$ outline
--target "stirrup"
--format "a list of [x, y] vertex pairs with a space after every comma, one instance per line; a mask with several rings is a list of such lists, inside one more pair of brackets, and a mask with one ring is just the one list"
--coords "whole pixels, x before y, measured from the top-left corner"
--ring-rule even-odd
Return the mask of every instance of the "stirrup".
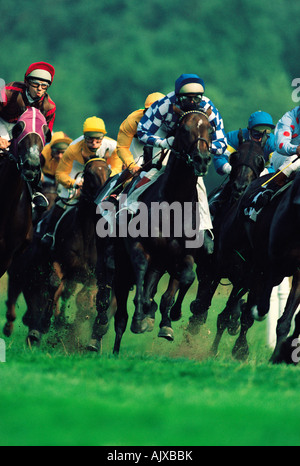
[[49, 203], [47, 199], [42, 193], [38, 192], [33, 192], [32, 196], [32, 200], [33, 204], [37, 207], [46, 208], [44, 209], [48, 208], [49, 204]]

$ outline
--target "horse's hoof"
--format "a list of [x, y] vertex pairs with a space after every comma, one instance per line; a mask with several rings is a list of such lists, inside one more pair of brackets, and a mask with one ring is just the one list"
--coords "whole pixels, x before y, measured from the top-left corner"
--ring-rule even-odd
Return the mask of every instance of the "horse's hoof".
[[109, 323], [103, 324], [96, 324], [96, 322], [94, 323], [93, 336], [94, 338], [92, 339], [96, 339], [100, 341], [102, 338], [107, 332], [109, 328]]
[[3, 329], [3, 332], [6, 337], [10, 337], [11, 336], [13, 332], [13, 328], [14, 326], [12, 322], [6, 322]]
[[155, 319], [150, 317], [146, 317], [146, 320], [148, 325], [147, 332], [149, 332], [153, 331], [155, 322]]
[[163, 326], [162, 328], [161, 326], [159, 333], [158, 332], [158, 337], [161, 337], [167, 339], [169, 341], [174, 341], [174, 333], [172, 328], [171, 327]]
[[143, 318], [145, 319], [133, 319], [131, 325], [131, 329], [132, 333], [138, 334], [143, 333], [146, 331], [147, 331], [148, 327], [147, 319]]
[[38, 330], [31, 330], [28, 334], [26, 341], [27, 341], [28, 346], [32, 346], [32, 344], [36, 344], [39, 345], [41, 341], [42, 335]]
[[266, 314], [262, 316], [260, 315], [259, 314], [257, 306], [256, 305], [251, 308], [251, 312], [253, 319], [257, 321], [261, 321], [265, 320], [267, 316]]
[[88, 350], [92, 352], [99, 352], [100, 350], [101, 345], [101, 341], [96, 339], [91, 339], [89, 345], [88, 343], [87, 350]]
[[232, 355], [236, 360], [241, 361], [246, 361], [249, 355], [249, 348], [246, 346], [239, 346], [235, 345], [232, 351]]

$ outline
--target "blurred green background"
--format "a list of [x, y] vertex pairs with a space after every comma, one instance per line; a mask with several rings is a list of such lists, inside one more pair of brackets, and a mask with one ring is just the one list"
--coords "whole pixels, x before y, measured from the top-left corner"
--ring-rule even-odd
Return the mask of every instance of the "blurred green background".
[[[300, 3], [283, 0], [266, 1], [256, 0], [153, 0], [146, 2], [138, 0], [54, 0], [50, 2], [14, 0], [13, 4], [0, 0], [1, 14], [1, 42], [0, 77], [6, 81], [23, 80], [25, 71], [30, 63], [36, 61], [49, 61], [56, 69], [55, 81], [49, 93], [57, 105], [57, 115], [54, 131], [64, 130], [74, 139], [81, 134], [83, 120], [89, 116], [96, 115], [104, 118], [109, 136], [116, 138], [120, 124], [134, 109], [142, 107], [147, 95], [155, 91], [167, 93], [173, 90], [176, 78], [182, 73], [198, 73], [206, 82], [206, 94], [215, 104], [223, 117], [226, 131], [246, 127], [249, 115], [259, 109], [270, 112], [275, 122], [287, 111], [298, 104], [292, 100], [292, 82], [299, 74], [297, 46], [300, 38], [299, 23]], [[210, 189], [212, 183], [219, 183], [223, 180], [211, 169], [206, 183]]]

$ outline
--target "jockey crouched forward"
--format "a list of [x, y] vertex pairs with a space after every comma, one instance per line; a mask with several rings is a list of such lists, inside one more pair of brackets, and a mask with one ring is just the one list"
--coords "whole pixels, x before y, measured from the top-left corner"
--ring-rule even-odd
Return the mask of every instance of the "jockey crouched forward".
[[[243, 141], [248, 141], [252, 140], [259, 144], [263, 147], [265, 164], [265, 167], [260, 176], [275, 172], [272, 162], [272, 157], [275, 150], [275, 138], [272, 131], [275, 127], [271, 115], [262, 111], [256, 111], [250, 115], [248, 122], [248, 127], [241, 130], [242, 131]], [[224, 154], [215, 156], [213, 161], [216, 172], [220, 175], [230, 175], [232, 168], [230, 164], [230, 155], [238, 150], [240, 142], [239, 139], [239, 134], [240, 130], [235, 130], [227, 133], [227, 148]], [[211, 216], [215, 218], [223, 205], [228, 201], [231, 195], [231, 188], [229, 183], [226, 183], [211, 199], [209, 204]]]
[[[155, 102], [145, 113], [138, 125], [137, 135], [142, 144], [165, 150], [171, 150], [174, 139], [174, 134], [179, 118], [178, 114], [174, 109], [175, 105], [185, 112], [201, 109], [207, 111], [210, 107], [212, 111], [209, 120], [213, 128], [211, 152], [214, 156], [217, 154], [221, 155], [226, 150], [227, 144], [223, 121], [219, 112], [212, 102], [208, 98], [203, 95], [205, 88], [203, 80], [197, 74], [183, 74], [175, 81], [175, 91], [170, 92], [164, 97]], [[199, 176], [197, 185], [197, 189], [200, 212], [200, 222], [201, 230], [204, 230], [204, 246], [208, 253], [213, 253], [212, 224], [208, 204], [206, 190], [204, 183], [203, 178]]]
[[56, 182], [61, 185], [61, 190], [58, 189], [58, 194], [61, 199], [58, 199], [52, 210], [49, 212], [47, 220], [47, 231], [41, 239], [42, 244], [49, 246], [53, 246], [55, 226], [62, 215], [70, 204], [66, 202], [70, 190], [76, 190], [78, 195], [83, 184], [83, 180], [75, 180], [76, 173], [82, 172], [85, 164], [91, 157], [100, 157], [108, 159], [111, 170], [111, 177], [122, 171], [122, 162], [117, 155], [116, 146], [118, 142], [104, 135], [107, 134], [104, 121], [100, 118], [94, 116], [86, 119], [83, 125], [83, 135], [72, 142], [65, 151], [58, 165], [56, 172]]
[[[8, 149], [12, 135], [12, 129], [20, 116], [25, 112], [28, 107], [33, 107], [38, 109], [45, 117], [48, 127], [52, 131], [55, 118], [56, 105], [47, 93], [47, 89], [49, 88], [53, 81], [55, 70], [53, 66], [44, 62], [38, 62], [30, 65], [25, 73], [24, 82], [12, 82], [3, 87], [0, 91], [0, 154]], [[32, 192], [32, 201], [38, 207], [47, 208], [48, 202], [44, 195], [36, 191], [41, 179], [37, 179], [30, 183], [30, 187]]]
[[300, 171], [300, 106], [298, 106], [284, 114], [277, 124], [274, 132], [276, 149], [273, 154], [272, 161], [275, 170], [276, 170], [274, 178], [269, 181], [265, 186], [263, 191], [256, 197], [252, 207], [258, 212], [269, 202], [274, 194], [282, 187], [286, 184], [289, 179], [292, 179], [296, 172]]

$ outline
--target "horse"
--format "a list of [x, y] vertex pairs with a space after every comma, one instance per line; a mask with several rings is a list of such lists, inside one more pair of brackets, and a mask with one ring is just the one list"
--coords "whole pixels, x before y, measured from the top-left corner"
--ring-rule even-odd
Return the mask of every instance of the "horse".
[[[115, 316], [115, 341], [113, 350], [114, 354], [119, 354], [121, 341], [126, 328], [128, 319], [127, 306], [128, 295], [132, 285], [136, 284], [136, 291], [134, 300], [135, 308], [131, 324], [131, 332], [138, 334], [150, 330], [147, 317], [152, 307], [152, 299], [159, 279], [165, 272], [178, 277], [179, 284], [183, 286], [187, 283], [191, 283], [194, 279], [193, 264], [193, 250], [187, 247], [185, 229], [181, 218], [179, 222], [183, 233], [176, 237], [176, 222], [170, 222], [170, 231], [166, 234], [163, 230], [162, 215], [166, 221], [166, 212], [159, 216], [154, 208], [155, 203], [163, 202], [165, 206], [170, 206], [174, 203], [182, 207], [186, 204], [191, 206], [192, 217], [188, 219], [190, 226], [196, 216], [196, 204], [197, 200], [196, 185], [198, 177], [206, 175], [211, 158], [211, 134], [213, 130], [209, 121], [209, 115], [202, 111], [191, 111], [180, 115], [171, 152], [164, 172], [138, 199], [144, 205], [143, 218], [135, 216], [129, 221], [127, 237], [116, 237], [115, 242], [115, 277], [114, 281], [117, 304], [117, 310]], [[160, 308], [161, 314], [160, 333], [171, 328], [171, 322], [168, 314], [169, 310], [169, 304], [167, 299], [163, 299]], [[140, 222], [147, 226], [147, 231], [142, 234], [129, 233]], [[154, 236], [150, 226], [156, 222], [157, 229]], [[100, 339], [96, 328], [93, 337]], [[120, 218], [119, 226], [123, 223]]]
[[2, 277], [7, 270], [15, 254], [24, 250], [31, 240], [32, 236], [32, 220], [31, 189], [29, 184], [39, 179], [41, 173], [40, 160], [40, 154], [45, 144], [51, 140], [51, 133], [47, 125], [44, 115], [38, 110], [33, 107], [29, 107], [19, 118], [12, 130], [12, 138], [11, 145], [5, 154], [0, 156], [0, 277]]
[[295, 349], [292, 342], [299, 337], [299, 317], [297, 313], [295, 330], [291, 337], [288, 337], [292, 319], [300, 303], [300, 276], [299, 272], [300, 258], [299, 250], [300, 202], [300, 174], [298, 173], [293, 182], [286, 185], [283, 192], [278, 192], [271, 202], [264, 207], [254, 223], [244, 215], [245, 209], [249, 205], [249, 201], [260, 191], [261, 183], [254, 182], [241, 200], [238, 214], [233, 226], [244, 230], [242, 246], [247, 264], [247, 269], [251, 271], [248, 277], [249, 295], [241, 317], [241, 332], [232, 351], [248, 356], [249, 350], [246, 336], [249, 329], [253, 324], [255, 320], [261, 321], [265, 318], [269, 310], [271, 293], [274, 286], [278, 286], [285, 277], [293, 277], [292, 286], [283, 315], [278, 320], [276, 332], [277, 336], [275, 348], [270, 359], [271, 363], [293, 362], [292, 354]]
[[[215, 240], [215, 247], [212, 255], [207, 253], [203, 247], [199, 249], [196, 255], [198, 286], [196, 299], [191, 304], [192, 315], [189, 320], [188, 333], [197, 334], [201, 325], [205, 324], [213, 296], [222, 278], [229, 278], [234, 285], [225, 308], [218, 317], [217, 324], [217, 333], [211, 350], [211, 354], [216, 354], [221, 337], [226, 328], [231, 336], [239, 331], [239, 323], [241, 299], [247, 291], [241, 286], [239, 273], [241, 257], [236, 252], [225, 261], [219, 259], [219, 239], [223, 229], [226, 228], [227, 222], [234, 214], [241, 196], [253, 180], [257, 179], [263, 170], [264, 166], [263, 147], [254, 141], [244, 141], [240, 133], [238, 150], [230, 155], [230, 163], [232, 168], [228, 182], [221, 192], [213, 192], [209, 197], [209, 203], [212, 215]], [[181, 305], [187, 290], [185, 289], [180, 291], [177, 300], [170, 313], [172, 320], [176, 321], [180, 319], [182, 314]], [[216, 203], [216, 198], [218, 203], [218, 210], [214, 207]]]
[[[94, 299], [96, 292], [95, 270], [97, 261], [97, 253], [95, 236], [96, 206], [93, 202], [97, 192], [106, 182], [110, 174], [110, 169], [104, 159], [98, 158], [87, 160], [84, 169], [84, 184], [77, 204], [66, 211], [56, 226], [54, 250], [51, 250], [42, 244], [40, 240], [43, 230], [35, 236], [32, 246], [27, 253], [25, 269], [18, 273], [22, 281], [21, 286], [27, 306], [27, 311], [23, 317], [23, 323], [29, 327], [27, 340], [30, 345], [41, 342], [42, 335], [49, 331], [54, 307], [59, 297], [63, 296], [64, 301], [68, 300], [70, 296], [75, 290], [76, 284], [83, 284], [82, 290], [77, 294], [76, 301], [81, 309], [79, 320], [83, 320], [94, 307]], [[59, 316], [55, 316], [58, 323], [62, 325], [66, 322], [62, 311]], [[14, 285], [14, 277], [11, 277], [12, 289]], [[82, 304], [87, 305], [88, 310], [83, 308]], [[15, 279], [16, 286], [18, 286], [17, 276]]]

